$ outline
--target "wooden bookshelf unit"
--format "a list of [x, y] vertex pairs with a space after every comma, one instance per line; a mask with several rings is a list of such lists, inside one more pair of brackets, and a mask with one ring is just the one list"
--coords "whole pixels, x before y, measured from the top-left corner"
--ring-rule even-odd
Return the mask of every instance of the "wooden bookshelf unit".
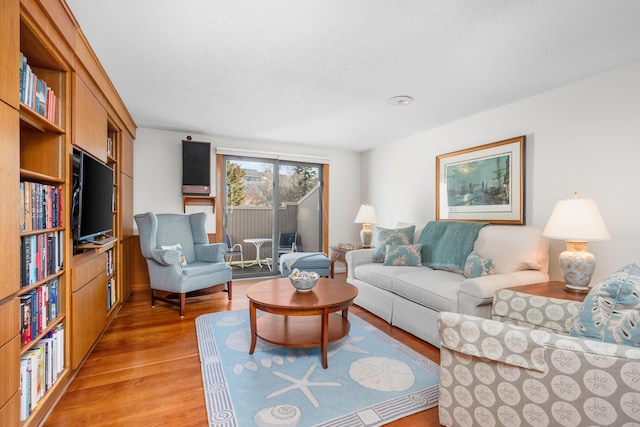
[[[0, 10], [0, 129], [3, 136], [0, 160], [0, 183], [4, 200], [0, 207], [0, 269], [2, 276], [0, 283], [0, 426], [39, 426], [91, 351], [97, 340], [131, 291], [129, 259], [122, 254], [130, 254], [133, 234], [133, 143], [136, 126], [63, 0], [3, 0]], [[112, 238], [91, 247], [74, 248], [72, 219], [73, 203], [73, 149], [83, 150], [114, 169], [114, 205]], [[42, 375], [27, 375], [29, 367]]]

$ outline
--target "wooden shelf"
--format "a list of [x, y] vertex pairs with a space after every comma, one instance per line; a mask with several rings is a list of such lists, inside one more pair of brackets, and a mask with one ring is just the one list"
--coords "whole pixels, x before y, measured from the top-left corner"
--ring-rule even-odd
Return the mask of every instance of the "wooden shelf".
[[211, 206], [214, 213], [215, 211], [215, 196], [188, 196], [184, 195], [183, 198], [183, 209], [185, 214], [187, 206]]
[[118, 239], [114, 236], [110, 236], [104, 238], [97, 242], [78, 245], [73, 246], [76, 249], [97, 249], [99, 254], [110, 249], [114, 246]]

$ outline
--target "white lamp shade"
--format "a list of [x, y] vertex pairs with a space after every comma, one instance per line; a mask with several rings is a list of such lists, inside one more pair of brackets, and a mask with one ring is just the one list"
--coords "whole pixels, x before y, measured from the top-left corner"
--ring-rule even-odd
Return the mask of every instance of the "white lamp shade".
[[558, 201], [555, 206], [543, 231], [543, 235], [549, 238], [579, 241], [598, 241], [611, 239], [610, 235], [597, 206], [594, 200], [577, 198], [572, 198]]
[[356, 217], [354, 223], [363, 224], [374, 224], [378, 222], [378, 221], [375, 209], [372, 205], [364, 204], [360, 206], [360, 207]]

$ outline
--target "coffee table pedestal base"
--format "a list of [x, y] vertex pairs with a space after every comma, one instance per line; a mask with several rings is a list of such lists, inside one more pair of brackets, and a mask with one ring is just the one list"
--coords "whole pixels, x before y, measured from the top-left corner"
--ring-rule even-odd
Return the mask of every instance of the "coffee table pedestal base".
[[328, 366], [327, 348], [329, 344], [336, 342], [348, 335], [350, 328], [350, 324], [348, 320], [348, 308], [342, 309], [342, 315], [335, 312], [329, 313], [329, 309], [324, 309], [322, 314], [316, 315], [283, 315], [266, 313], [256, 320], [255, 304], [250, 304], [251, 340], [250, 354], [253, 354], [258, 338], [278, 346], [301, 348], [320, 347], [322, 355], [322, 365], [325, 370]]

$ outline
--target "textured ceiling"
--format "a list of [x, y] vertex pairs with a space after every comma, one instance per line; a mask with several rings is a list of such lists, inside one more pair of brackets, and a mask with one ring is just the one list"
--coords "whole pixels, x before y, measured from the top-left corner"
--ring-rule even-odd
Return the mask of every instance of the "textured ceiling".
[[[361, 151], [436, 127], [640, 60], [640, 0], [274, 0], [66, 0], [138, 126], [143, 127], [236, 138], [338, 147]], [[410, 94], [416, 101], [405, 107], [387, 105], [387, 97]]]

